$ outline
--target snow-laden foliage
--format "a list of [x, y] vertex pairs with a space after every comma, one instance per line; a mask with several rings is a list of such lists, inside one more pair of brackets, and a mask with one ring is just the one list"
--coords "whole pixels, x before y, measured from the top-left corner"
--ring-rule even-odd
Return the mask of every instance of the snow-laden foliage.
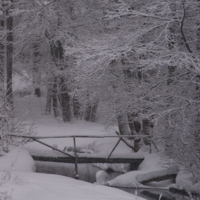
[[34, 134], [33, 125], [34, 124], [27, 123], [25, 120], [27, 113], [24, 113], [24, 115], [19, 115], [16, 109], [14, 110], [7, 100], [6, 91], [2, 90], [0, 93], [0, 151], [2, 151], [8, 153], [9, 151], [9, 145], [13, 144], [18, 145], [23, 145], [26, 140], [19, 139], [15, 137], [10, 136], [11, 134], [18, 135], [30, 135]]
[[67, 55], [76, 56], [76, 66], [74, 67], [75, 77], [81, 96], [90, 95], [92, 99], [97, 99], [105, 107], [101, 111], [105, 115], [106, 111], [109, 113], [106, 118], [107, 122], [115, 121], [117, 117], [121, 119], [120, 124], [128, 124], [127, 117], [120, 117], [120, 116], [133, 113], [140, 121], [145, 118], [154, 122], [154, 137], [160, 144], [160, 146], [164, 146], [163, 150], [176, 160], [178, 164], [185, 166], [186, 169], [193, 172], [194, 176], [199, 176], [199, 158], [200, 154], [198, 145], [199, 139], [199, 82], [200, 66], [199, 47], [200, 37], [199, 28], [200, 24], [199, 19], [199, 1], [194, 0], [190, 1], [151, 1], [147, 0], [143, 1], [130, 1], [100, 1], [102, 6], [103, 13], [100, 24], [101, 31], [97, 31], [88, 28], [87, 34], [79, 34], [76, 40], [71, 46], [66, 46], [65, 51]]
[[[23, 1], [16, 3], [12, 13], [15, 18], [15, 58], [18, 63], [22, 62], [25, 66], [33, 66], [25, 69], [33, 78], [33, 84], [36, 89], [47, 87], [47, 99], [46, 114], [51, 114], [51, 106], [54, 110], [54, 116], [59, 116], [61, 110], [64, 121], [71, 121], [73, 116], [92, 121], [101, 119], [109, 125], [118, 123], [120, 134], [152, 134], [156, 143], [163, 151], [176, 160], [178, 164], [182, 165], [196, 176], [199, 172], [199, 149], [198, 145], [199, 139], [199, 90], [200, 59], [199, 55], [200, 45], [200, 15], [199, 11], [200, 5], [198, 0], [157, 0], [153, 1], [149, 0], [121, 0], [115, 1], [111, 0], [43, 1]], [[137, 121], [138, 127], [134, 125]]]
[[9, 135], [12, 125], [12, 121], [9, 119], [12, 119], [11, 113], [12, 113], [10, 108], [9, 106], [5, 104], [5, 97], [2, 97], [2, 93], [1, 95], [0, 114], [0, 147], [4, 150], [2, 151], [7, 152], [9, 151], [8, 147], [9, 143], [9, 138], [8, 133]]

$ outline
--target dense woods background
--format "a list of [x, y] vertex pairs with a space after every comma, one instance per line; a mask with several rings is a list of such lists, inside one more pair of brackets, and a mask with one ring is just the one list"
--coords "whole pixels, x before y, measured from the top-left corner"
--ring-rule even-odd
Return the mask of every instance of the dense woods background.
[[[0, 19], [0, 94], [1, 102], [0, 106], [1, 120], [5, 113], [11, 113], [15, 106], [15, 97], [31, 94], [46, 98], [45, 114], [63, 118], [63, 122], [69, 122], [76, 118], [94, 122], [99, 121], [104, 122], [107, 126], [118, 125], [120, 134], [152, 135], [154, 141], [160, 150], [172, 158], [180, 165], [193, 173], [198, 179], [200, 175], [200, 149], [199, 145], [200, 139], [200, 0], [194, 0], [94, 0], [34, 0], [30, 1], [24, 0], [1, 0]], [[12, 79], [16, 75], [27, 81], [27, 88], [12, 91]], [[139, 136], [135, 139], [133, 148], [136, 153], [142, 144], [150, 145], [149, 141], [143, 140]]]

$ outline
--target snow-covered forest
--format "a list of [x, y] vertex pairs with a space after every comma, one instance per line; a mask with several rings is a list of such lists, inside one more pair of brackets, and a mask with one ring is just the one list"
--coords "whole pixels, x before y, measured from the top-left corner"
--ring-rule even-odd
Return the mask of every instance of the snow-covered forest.
[[[14, 152], [22, 151], [22, 164], [27, 161], [30, 165], [21, 169], [28, 173], [33, 170], [34, 162], [25, 149], [29, 147], [39, 149], [38, 145], [34, 144], [29, 145], [28, 140], [12, 138], [10, 134], [31, 136], [35, 135], [52, 136], [65, 134], [100, 135], [134, 135], [133, 140], [124, 137], [116, 149], [117, 153], [134, 154], [144, 153], [144, 160], [139, 168], [142, 172], [130, 175], [130, 170], [122, 169], [124, 175], [108, 181], [102, 181], [105, 185], [125, 187], [133, 183], [140, 188], [146, 180], [153, 179], [160, 173], [167, 174], [165, 166], [158, 167], [157, 157], [164, 158], [161, 163], [171, 169], [176, 169], [178, 175], [172, 187], [178, 189], [184, 189], [192, 199], [192, 193], [200, 193], [200, 0], [194, 0], [51, 0], [0, 0], [0, 178], [0, 199], [12, 200], [25, 200], [21, 196], [4, 193], [4, 187], [11, 179], [15, 163], [2, 165], [3, 159], [7, 162], [12, 156]], [[86, 146], [96, 153], [110, 152], [108, 140], [89, 140], [81, 142], [82, 148]], [[55, 139], [50, 141], [51, 145], [56, 144], [58, 149], [63, 149], [67, 144]], [[37, 196], [32, 199], [65, 199], [64, 193], [62, 198], [45, 196]], [[133, 199], [132, 195], [125, 195], [124, 199]], [[117, 140], [112, 138], [109, 142], [115, 144]], [[120, 192], [115, 198], [123, 199]], [[70, 180], [66, 179], [66, 184], [70, 184]], [[92, 195], [84, 199], [92, 199]], [[20, 161], [20, 155], [15, 159]], [[4, 171], [8, 167], [6, 175]]]

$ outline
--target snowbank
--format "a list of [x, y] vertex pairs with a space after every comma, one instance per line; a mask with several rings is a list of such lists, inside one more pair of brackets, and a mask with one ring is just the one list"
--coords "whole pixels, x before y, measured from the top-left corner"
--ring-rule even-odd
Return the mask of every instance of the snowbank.
[[[125, 174], [119, 176], [112, 180], [105, 183], [103, 183], [110, 186], [121, 187], [143, 187], [141, 188], [150, 187], [157, 187], [165, 189], [171, 188], [175, 188], [181, 190], [185, 190], [186, 192], [197, 193], [195, 194], [200, 194], [200, 181], [195, 179], [193, 175], [181, 169], [179, 169], [175, 167], [171, 167], [167, 166], [165, 162], [164, 163], [159, 154], [147, 154], [144, 161], [140, 164], [139, 169], [138, 171], [132, 171]], [[177, 174], [176, 180], [176, 184], [172, 184], [171, 180], [166, 181], [162, 181], [149, 183], [145, 185], [141, 183], [147, 180], [158, 178], [162, 176], [175, 175], [173, 174]]]
[[164, 167], [158, 154], [147, 154], [145, 157], [144, 161], [140, 164], [139, 169], [138, 171], [132, 171], [125, 174], [119, 176], [112, 180], [107, 182], [107, 184], [111, 186], [124, 187], [144, 187], [142, 188], [148, 187], [141, 183], [147, 180], [152, 179], [157, 177], [169, 175], [177, 172], [177, 170], [175, 169], [169, 169], [165, 167]]
[[12, 200], [56, 200], [64, 200], [68, 199], [77, 200], [118, 200], [145, 200], [142, 198], [138, 197], [117, 189], [111, 188], [104, 186], [91, 184], [83, 181], [79, 181], [74, 179], [61, 176], [57, 175], [51, 175], [32, 173], [23, 173], [20, 175], [26, 177], [25, 183], [20, 184], [8, 182], [3, 186], [5, 187], [0, 187], [0, 193], [5, 191], [12, 196]]
[[199, 194], [200, 196], [200, 181], [198, 181], [198, 182], [194, 184], [191, 188], [191, 192], [194, 193]]
[[35, 165], [35, 163], [31, 156], [29, 155], [28, 151], [20, 147], [9, 146], [9, 153], [4, 153], [6, 154], [1, 153], [0, 160], [0, 171], [10, 170], [14, 171], [25, 172], [34, 172], [36, 168]]
[[[120, 138], [104, 138], [100, 139], [95, 139], [93, 143], [91, 145], [90, 143], [90, 147], [95, 153], [99, 154], [103, 154], [108, 156], [119, 139]], [[110, 169], [116, 172], [125, 173], [129, 171], [130, 171], [130, 164], [125, 164], [123, 163], [119, 164], [115, 164], [103, 163], [105, 164], [99, 163], [95, 163], [97, 164], [93, 164], [103, 170], [107, 170]], [[113, 154], [118, 154], [122, 156], [133, 154], [132, 150], [123, 142], [121, 140], [117, 147], [114, 151]], [[138, 157], [143, 157], [143, 156], [142, 152], [141, 154], [137, 153]], [[110, 135], [117, 135], [114, 133], [107, 133]]]
[[198, 194], [200, 194], [200, 180], [196, 180], [196, 178], [190, 173], [189, 173], [186, 171], [182, 169], [180, 169], [178, 174], [177, 174], [175, 187], [180, 190], [185, 190], [186, 192], [190, 192]]
[[105, 184], [107, 182], [109, 175], [106, 171], [102, 170], [101, 170], [97, 172], [96, 175], [96, 180], [97, 184]]
[[68, 199], [79, 200], [101, 200], [99, 199], [109, 200], [113, 199], [118, 200], [137, 200], [144, 200], [143, 198], [135, 197], [135, 196], [120, 190], [99, 185], [96, 185], [66, 177], [57, 175], [49, 175], [45, 174], [33, 173], [35, 169], [34, 161], [25, 149], [14, 147], [10, 147], [9, 152], [5, 154], [2, 152], [0, 152], [0, 199], [15, 200], [55, 200], [64, 200]]

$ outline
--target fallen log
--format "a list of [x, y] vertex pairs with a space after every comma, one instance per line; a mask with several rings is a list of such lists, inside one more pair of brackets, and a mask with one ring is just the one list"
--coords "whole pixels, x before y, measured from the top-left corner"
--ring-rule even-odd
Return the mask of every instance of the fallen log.
[[143, 154], [137, 153], [133, 153], [129, 155], [119, 154], [112, 154], [108, 160], [108, 155], [100, 154], [91, 154], [81, 153], [77, 153], [77, 157], [76, 158], [73, 152], [70, 154], [73, 156], [68, 156], [63, 154], [59, 152], [46, 150], [29, 150], [29, 152], [33, 159], [37, 161], [42, 161], [57, 162], [70, 163], [74, 163], [75, 161], [75, 159], [77, 159], [77, 163], [131, 163], [136, 166], [138, 167], [140, 163], [144, 160], [144, 158]]

